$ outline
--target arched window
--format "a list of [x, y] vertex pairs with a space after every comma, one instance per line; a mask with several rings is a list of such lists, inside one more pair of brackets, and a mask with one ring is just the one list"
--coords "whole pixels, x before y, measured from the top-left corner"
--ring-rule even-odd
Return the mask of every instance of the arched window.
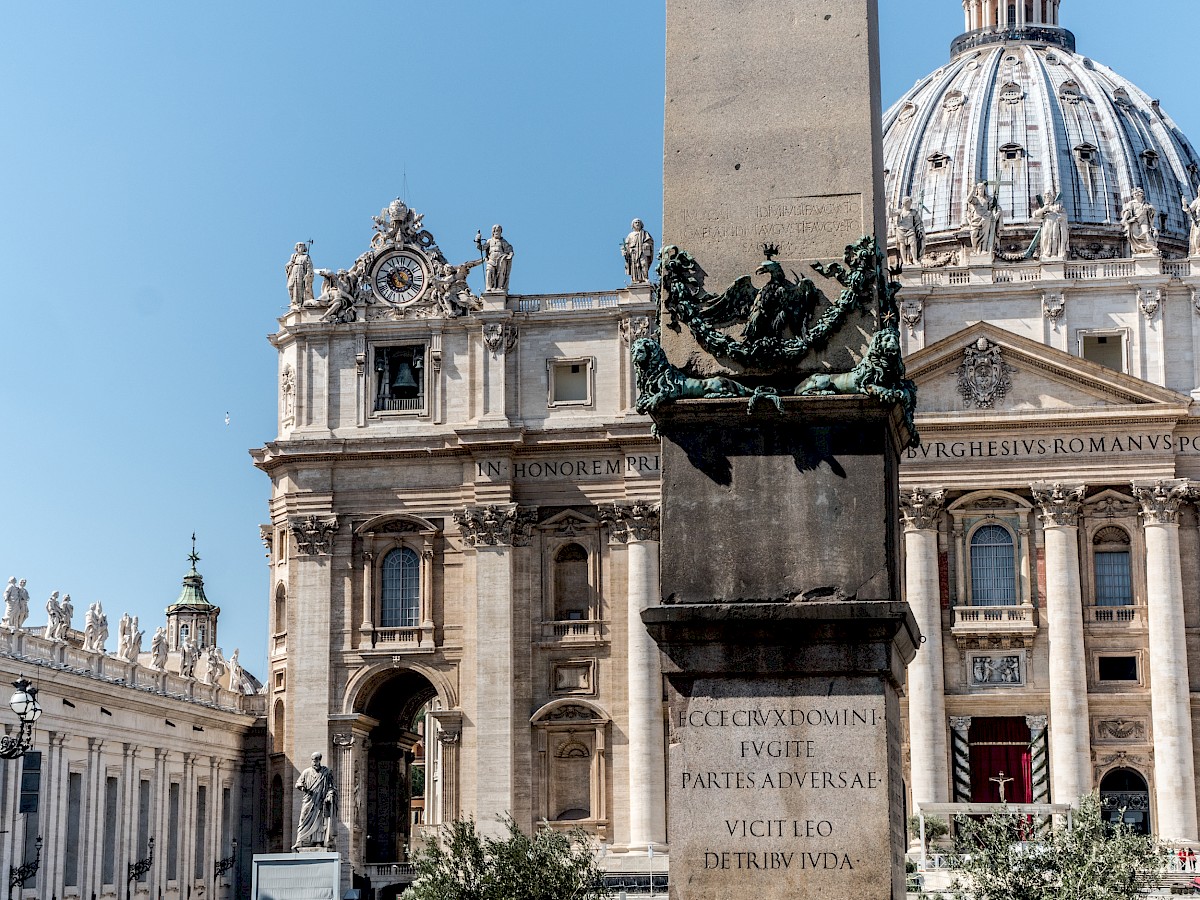
[[1110, 525], [1097, 531], [1093, 539], [1093, 565], [1095, 584], [1095, 606], [1128, 606], [1133, 604], [1133, 597], [1129, 534], [1120, 528]]
[[1011, 533], [1000, 525], [989, 524], [981, 527], [972, 534], [970, 546], [972, 606], [1000, 606], [1017, 604], [1014, 547]]
[[276, 701], [273, 717], [273, 735], [272, 748], [274, 753], [281, 753], [285, 752], [285, 708], [283, 700], [281, 699]]
[[189, 639], [190, 633], [190, 628], [186, 623], [179, 626], [179, 638], [180, 644]]
[[1113, 824], [1122, 823], [1128, 826], [1137, 834], [1150, 834], [1150, 806], [1148, 786], [1144, 778], [1134, 770], [1119, 768], [1111, 771], [1102, 779], [1099, 789], [1103, 820]]
[[554, 567], [554, 612], [556, 621], [583, 620], [590, 618], [591, 602], [591, 593], [589, 573], [588, 552], [577, 543], [571, 543], [562, 547], [555, 556]]
[[202, 647], [207, 646], [207, 630], [205, 625], [198, 625], [198, 645]]
[[380, 618], [380, 626], [386, 628], [415, 627], [419, 625], [420, 613], [420, 558], [412, 548], [404, 547], [390, 551], [384, 559], [382, 567], [382, 584]]
[[285, 633], [287, 630], [287, 599], [286, 588], [283, 584], [279, 584], [275, 595], [274, 618], [274, 631], [277, 633]]

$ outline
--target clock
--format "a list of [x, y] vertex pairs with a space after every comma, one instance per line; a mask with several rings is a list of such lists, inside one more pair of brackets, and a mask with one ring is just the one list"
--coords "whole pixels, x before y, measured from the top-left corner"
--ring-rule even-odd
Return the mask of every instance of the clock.
[[373, 268], [370, 280], [373, 291], [380, 300], [393, 305], [407, 304], [413, 301], [423, 292], [428, 280], [426, 263], [420, 256], [409, 251], [402, 250], [390, 252], [382, 256]]

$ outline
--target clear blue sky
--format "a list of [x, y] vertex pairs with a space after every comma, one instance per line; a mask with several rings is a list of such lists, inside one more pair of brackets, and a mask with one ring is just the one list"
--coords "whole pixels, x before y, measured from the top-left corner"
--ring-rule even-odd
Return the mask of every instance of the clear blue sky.
[[[0, 578], [28, 578], [34, 623], [45, 622], [44, 601], [52, 589], [71, 593], [78, 612], [98, 598], [114, 618], [128, 609], [152, 629], [179, 591], [194, 530], [209, 598], [223, 608], [219, 642], [259, 675], [264, 671], [268, 581], [257, 525], [267, 519], [268, 478], [253, 468], [246, 450], [275, 436], [276, 360], [266, 338], [287, 300], [282, 269], [295, 241], [313, 239], [317, 266], [348, 266], [370, 240], [372, 214], [401, 193], [419, 210], [451, 259], [471, 257], [474, 231], [500, 221], [516, 248], [512, 290], [526, 293], [614, 288], [623, 279], [616, 245], [635, 215], [660, 234], [663, 0], [476, 2], [290, 2], [212, 0], [204, 3], [7, 3], [0, 12], [6, 50], [0, 57], [0, 266], [5, 296], [0, 378]], [[1063, 15], [1083, 52], [1111, 65], [1162, 101], [1184, 131], [1200, 141], [1200, 104], [1189, 69], [1196, 0], [1064, 0]], [[881, 0], [884, 102], [890, 104], [920, 76], [944, 64], [963, 19], [959, 0]]]

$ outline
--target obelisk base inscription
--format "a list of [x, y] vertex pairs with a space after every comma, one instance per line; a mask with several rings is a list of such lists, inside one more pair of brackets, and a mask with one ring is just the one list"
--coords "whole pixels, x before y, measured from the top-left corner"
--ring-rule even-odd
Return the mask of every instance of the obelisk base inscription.
[[692, 604], [654, 607], [643, 612], [643, 620], [662, 650], [669, 705], [668, 796], [671, 824], [671, 900], [726, 900], [735, 897], [841, 900], [887, 900], [904, 896], [902, 764], [900, 757], [898, 691], [920, 638], [913, 615], [904, 602], [839, 602], [759, 604]]

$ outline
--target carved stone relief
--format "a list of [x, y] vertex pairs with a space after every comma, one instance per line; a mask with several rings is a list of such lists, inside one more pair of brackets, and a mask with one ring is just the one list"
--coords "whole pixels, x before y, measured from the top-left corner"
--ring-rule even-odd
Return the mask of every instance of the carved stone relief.
[[1065, 485], [1056, 484], [1033, 484], [1031, 488], [1035, 501], [1039, 504], [1042, 519], [1044, 526], [1077, 526], [1086, 488], [1082, 485]]
[[637, 501], [629, 505], [618, 504], [600, 507], [598, 511], [601, 522], [610, 528], [610, 543], [626, 543], [630, 541], [659, 541], [659, 505], [650, 503]]
[[297, 553], [301, 555], [329, 555], [333, 536], [338, 527], [338, 520], [336, 516], [325, 518], [314, 515], [289, 520], [289, 529], [295, 540]]
[[1139, 485], [1135, 483], [1132, 487], [1134, 496], [1140, 504], [1144, 522], [1148, 525], [1171, 524], [1176, 523], [1180, 503], [1192, 498], [1194, 490], [1187, 478], [1178, 480], [1159, 480], [1150, 485]]
[[1051, 321], [1055, 329], [1059, 327], [1059, 322], [1065, 309], [1065, 294], [1060, 291], [1049, 291], [1042, 294], [1043, 308], [1044, 317]]
[[1011, 385], [1011, 375], [1017, 371], [1003, 360], [1001, 347], [981, 336], [977, 342], [964, 350], [964, 361], [957, 371], [959, 378], [959, 391], [967, 405], [983, 409], [993, 408], [996, 402], [1003, 399]]
[[639, 315], [623, 318], [620, 323], [620, 332], [625, 343], [630, 344], [637, 339], [649, 336], [653, 327], [649, 316]]
[[1024, 653], [1006, 654], [971, 654], [968, 658], [968, 682], [973, 687], [1016, 686], [1026, 684]]
[[916, 328], [923, 316], [923, 301], [919, 300], [907, 300], [900, 304], [900, 315], [902, 320], [908, 329], [910, 336], [916, 336]]
[[556, 695], [595, 695], [595, 659], [556, 662], [552, 665], [551, 680], [551, 690]]
[[536, 509], [515, 506], [503, 507], [492, 505], [482, 508], [477, 507], [469, 508], [454, 513], [453, 519], [459, 526], [466, 544], [471, 547], [486, 546], [527, 546], [530, 541], [533, 526], [537, 518]]
[[1128, 719], [1121, 717], [1106, 719], [1100, 719], [1095, 722], [1095, 731], [1097, 742], [1134, 742], [1145, 741], [1147, 737], [1146, 721], [1139, 719]]
[[483, 326], [483, 340], [494, 359], [500, 353], [512, 349], [516, 342], [519, 330], [515, 326], [497, 323], [490, 323]]
[[930, 490], [918, 487], [901, 491], [900, 505], [902, 520], [905, 528], [920, 530], [935, 528], [945, 499], [945, 490]]

